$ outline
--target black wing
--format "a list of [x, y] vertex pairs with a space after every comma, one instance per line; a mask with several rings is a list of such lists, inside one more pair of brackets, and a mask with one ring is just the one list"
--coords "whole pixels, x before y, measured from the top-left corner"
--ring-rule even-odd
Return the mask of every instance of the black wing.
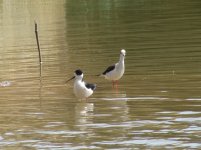
[[111, 65], [113, 66], [109, 66], [102, 74], [104, 75], [109, 72], [115, 69], [115, 65]]
[[95, 90], [96, 88], [96, 84], [85, 83], [85, 86], [89, 89]]

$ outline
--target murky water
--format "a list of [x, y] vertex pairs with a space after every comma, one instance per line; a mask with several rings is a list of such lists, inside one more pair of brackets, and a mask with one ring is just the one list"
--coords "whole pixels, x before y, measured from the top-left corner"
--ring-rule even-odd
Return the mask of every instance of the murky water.
[[[67, 149], [165, 149], [201, 149], [201, 66], [201, 19], [200, 0], [189, 1], [185, 0], [172, 1], [148, 0], [116, 0], [112, 1], [102, 0], [86, 0], [80, 1], [66, 0], [23, 0], [19, 1], [11, 0], [2, 0], [0, 4], [0, 59], [0, 94], [0, 149], [52, 149], [56, 150]], [[97, 84], [97, 89], [91, 98], [87, 101], [79, 101], [74, 97], [72, 89], [73, 81], [65, 85], [65, 81], [73, 75], [73, 70], [80, 68], [85, 72], [85, 80]], [[123, 48], [127, 49], [125, 76], [119, 81], [119, 91], [112, 90], [112, 84], [104, 79], [92, 76], [101, 72], [109, 65], [117, 61], [119, 56], [119, 51]], [[38, 56], [34, 30], [34, 20], [38, 23], [39, 36], [42, 54], [42, 77], [40, 83]]]

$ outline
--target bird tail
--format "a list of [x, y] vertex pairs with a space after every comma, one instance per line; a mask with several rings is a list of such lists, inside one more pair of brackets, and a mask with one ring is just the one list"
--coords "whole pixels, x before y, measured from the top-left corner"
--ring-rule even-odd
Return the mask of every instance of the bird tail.
[[101, 74], [94, 75], [100, 77], [104, 77], [104, 76], [101, 72]]
[[97, 74], [93, 75], [90, 76], [93, 76], [102, 77], [104, 75], [102, 74]]

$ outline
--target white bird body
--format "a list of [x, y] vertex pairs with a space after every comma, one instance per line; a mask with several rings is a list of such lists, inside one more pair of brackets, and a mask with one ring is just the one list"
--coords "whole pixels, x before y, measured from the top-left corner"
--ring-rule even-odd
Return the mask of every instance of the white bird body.
[[126, 52], [123, 48], [120, 53], [120, 55], [119, 62], [114, 65], [108, 67], [101, 75], [105, 77], [105, 78], [114, 82], [117, 82], [123, 75], [125, 71], [125, 66], [124, 61], [126, 53]]
[[123, 75], [125, 71], [124, 58], [121, 58], [124, 56], [121, 56], [119, 62], [114, 65], [114, 69], [112, 71], [108, 72], [104, 75], [103, 75], [106, 79], [110, 80], [115, 81], [119, 80]]
[[80, 99], [85, 99], [92, 95], [93, 94], [93, 90], [89, 88], [87, 88], [85, 82], [81, 80], [77, 80], [77, 78], [74, 83], [74, 89], [73, 90], [76, 97]]

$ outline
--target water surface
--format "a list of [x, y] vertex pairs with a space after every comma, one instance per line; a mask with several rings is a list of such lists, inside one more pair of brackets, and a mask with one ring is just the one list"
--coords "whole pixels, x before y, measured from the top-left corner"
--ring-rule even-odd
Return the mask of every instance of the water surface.
[[[201, 96], [200, 91], [201, 75], [201, 21], [200, 0], [190, 1], [186, 0], [173, 2], [169, 0], [165, 1], [117, 0], [112, 1], [102, 0], [75, 1], [71, 0], [60, 0], [56, 1], [50, 0], [39, 1], [23, 0], [19, 1], [5, 0], [0, 2], [0, 52], [0, 68], [1, 74], [0, 79], [0, 149], [53, 149], [57, 150], [66, 149], [167, 149], [200, 149], [201, 127]], [[65, 85], [65, 81], [73, 75], [73, 71], [80, 67], [84, 72], [86, 81], [96, 83], [98, 87], [92, 97], [87, 101], [80, 101], [75, 98], [72, 91], [73, 81]], [[119, 61], [119, 51], [123, 48], [127, 50], [125, 75], [119, 82], [119, 91], [112, 89], [112, 84], [107, 80], [93, 76], [102, 72], [109, 65]], [[42, 55], [42, 79], [40, 76], [38, 54], [34, 31], [34, 21], [37, 21]]]

